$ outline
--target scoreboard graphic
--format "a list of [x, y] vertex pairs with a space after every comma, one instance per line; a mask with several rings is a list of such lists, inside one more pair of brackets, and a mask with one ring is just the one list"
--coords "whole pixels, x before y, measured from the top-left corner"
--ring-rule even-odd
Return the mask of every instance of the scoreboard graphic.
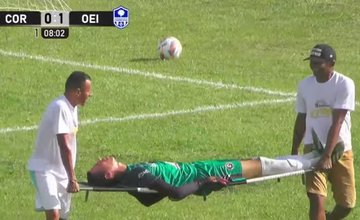
[[75, 26], [114, 27], [121, 29], [126, 28], [129, 24], [129, 9], [123, 6], [119, 6], [111, 11], [55, 11], [0, 11], [0, 27], [23, 26], [31, 26], [35, 27], [35, 37], [40, 36], [45, 39], [65, 39], [69, 37], [69, 27]]

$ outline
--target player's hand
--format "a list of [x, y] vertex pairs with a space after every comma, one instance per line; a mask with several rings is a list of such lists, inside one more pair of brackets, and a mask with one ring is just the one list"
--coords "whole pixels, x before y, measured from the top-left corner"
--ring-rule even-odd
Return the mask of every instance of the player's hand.
[[74, 180], [69, 180], [68, 186], [67, 188], [67, 192], [71, 193], [75, 193], [80, 191], [80, 188], [78, 183], [77, 180], [73, 179]]
[[300, 152], [296, 149], [292, 149], [291, 154], [292, 155], [298, 155], [299, 153]]
[[315, 170], [328, 170], [332, 168], [332, 164], [331, 157], [329, 157], [325, 155], [324, 155], [315, 166]]
[[211, 190], [216, 191], [222, 189], [222, 188], [227, 186], [229, 184], [229, 180], [225, 178], [213, 176], [209, 177], [208, 177], [207, 181], [210, 186]]
[[208, 178], [208, 182], [213, 183], [217, 183], [221, 184], [225, 186], [227, 186], [229, 182], [229, 180], [225, 178], [213, 176], [209, 177]]

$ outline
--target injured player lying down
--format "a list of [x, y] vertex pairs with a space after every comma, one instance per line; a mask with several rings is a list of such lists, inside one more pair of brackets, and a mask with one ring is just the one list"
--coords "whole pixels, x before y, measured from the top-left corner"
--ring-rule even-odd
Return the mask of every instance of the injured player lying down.
[[321, 156], [316, 150], [309, 153], [302, 155], [291, 155], [272, 159], [261, 157], [244, 160], [217, 160], [197, 161], [185, 163], [183, 162], [168, 162], [162, 161], [127, 164], [119, 162], [111, 156], [100, 159], [91, 169], [87, 174], [88, 184], [94, 186], [114, 186], [119, 185], [129, 187], [146, 187], [158, 191], [159, 193], [150, 194], [135, 192], [128, 192], [133, 196], [141, 203], [147, 207], [157, 202], [166, 197], [172, 200], [180, 200], [191, 194], [201, 195], [208, 194], [212, 191], [218, 190], [225, 186], [232, 180], [242, 178], [247, 179], [278, 174], [301, 170], [305, 170], [313, 168], [319, 160]]

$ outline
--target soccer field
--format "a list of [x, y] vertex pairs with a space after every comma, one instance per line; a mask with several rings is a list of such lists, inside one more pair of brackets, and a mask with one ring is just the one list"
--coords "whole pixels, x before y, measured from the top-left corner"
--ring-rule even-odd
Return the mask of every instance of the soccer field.
[[[128, 163], [153, 160], [186, 161], [209, 159], [247, 158], [257, 156], [273, 157], [290, 154], [295, 116], [295, 95], [298, 82], [311, 73], [308, 62], [302, 61], [316, 43], [327, 43], [333, 46], [337, 53], [336, 70], [352, 78], [357, 86], [359, 81], [360, 53], [359, 46], [360, 2], [353, 0], [263, 0], [225, 0], [221, 1], [201, 0], [102, 1], [98, 0], [89, 1], [67, 0], [72, 11], [109, 11], [121, 5], [128, 8], [130, 12], [129, 26], [121, 30], [114, 27], [70, 27], [69, 39], [57, 40], [47, 40], [34, 37], [35, 27], [0, 27], [0, 183], [1, 219], [44, 219], [43, 214], [34, 212], [34, 190], [26, 166], [32, 151], [37, 126], [46, 107], [51, 100], [63, 93], [66, 78], [74, 70], [84, 71], [92, 77], [93, 95], [85, 107], [80, 108], [79, 116], [81, 123], [78, 134], [78, 153], [76, 173], [79, 180], [86, 180], [86, 172], [101, 156], [114, 155], [121, 161]], [[172, 202], [166, 199], [149, 208], [144, 207], [133, 198], [125, 193], [90, 193], [89, 202], [84, 202], [85, 192], [73, 194], [71, 219], [255, 219], [307, 219], [308, 201], [300, 176], [285, 178], [280, 182], [272, 180], [257, 184], [232, 187], [211, 194], [206, 201], [197, 196], [190, 196], [180, 202]], [[183, 51], [179, 60], [160, 61], [157, 52], [157, 42], [167, 36], [175, 36], [182, 42]], [[360, 184], [359, 170], [360, 136], [360, 117], [356, 110], [352, 115], [352, 130], [355, 159], [356, 185]], [[347, 219], [360, 219], [360, 210], [357, 206]], [[326, 206], [329, 211], [334, 204], [330, 190]], [[0, 1], [0, 8], [6, 1]]]

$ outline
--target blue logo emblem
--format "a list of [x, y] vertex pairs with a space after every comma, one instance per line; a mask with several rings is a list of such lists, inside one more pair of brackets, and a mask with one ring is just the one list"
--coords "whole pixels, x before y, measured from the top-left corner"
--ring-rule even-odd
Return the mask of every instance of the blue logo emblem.
[[113, 22], [116, 27], [120, 29], [122, 29], [128, 26], [129, 22], [129, 10], [126, 8], [122, 6], [119, 7], [114, 9], [113, 10]]

